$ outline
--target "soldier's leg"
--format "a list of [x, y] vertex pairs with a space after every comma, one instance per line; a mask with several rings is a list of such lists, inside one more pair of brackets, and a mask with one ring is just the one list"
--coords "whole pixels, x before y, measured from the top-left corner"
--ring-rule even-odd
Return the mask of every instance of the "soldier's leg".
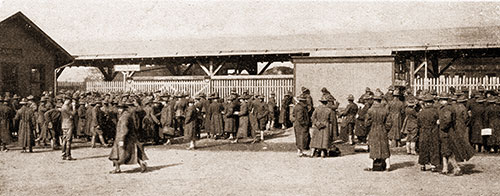
[[390, 159], [391, 158], [387, 158], [386, 160], [385, 158], [386, 166], [386, 171], [390, 171], [391, 164]]
[[411, 154], [416, 155], [417, 154], [416, 151], [416, 142], [410, 142], [410, 146]]
[[[107, 143], [106, 143], [104, 138], [102, 134], [99, 134], [99, 139], [101, 143], [101, 146], [107, 146]], [[94, 140], [95, 142], [95, 139]]]
[[444, 174], [448, 174], [449, 170], [448, 165], [448, 158], [445, 156], [443, 156], [442, 159], [442, 166], [443, 164], [442, 172], [440, 173]]
[[91, 138], [91, 148], [95, 148], [95, 144], [96, 136], [94, 133]]

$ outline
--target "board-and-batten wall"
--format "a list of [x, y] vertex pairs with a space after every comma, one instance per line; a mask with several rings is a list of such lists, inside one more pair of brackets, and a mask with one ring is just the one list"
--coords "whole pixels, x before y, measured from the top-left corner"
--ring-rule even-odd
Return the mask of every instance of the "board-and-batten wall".
[[376, 88], [380, 88], [384, 93], [393, 82], [393, 70], [394, 58], [391, 56], [372, 56], [370, 57], [302, 57], [294, 58], [293, 62], [295, 66], [294, 72], [295, 76], [295, 92], [298, 96], [301, 92], [301, 86], [310, 89], [315, 106], [318, 106], [318, 100], [322, 97], [321, 88], [325, 86], [340, 103], [340, 107], [346, 107], [347, 103], [347, 95], [353, 94], [356, 102], [368, 86], [374, 92]]

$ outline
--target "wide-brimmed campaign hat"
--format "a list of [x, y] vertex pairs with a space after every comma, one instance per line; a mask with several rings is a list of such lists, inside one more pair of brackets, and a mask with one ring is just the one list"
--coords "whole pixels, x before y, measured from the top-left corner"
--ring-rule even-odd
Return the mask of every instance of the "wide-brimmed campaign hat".
[[457, 100], [457, 102], [462, 103], [467, 101], [466, 97], [462, 95], [463, 96], [460, 96]]
[[423, 96], [422, 100], [425, 102], [433, 102], [434, 101], [434, 97], [430, 94], [427, 94]]

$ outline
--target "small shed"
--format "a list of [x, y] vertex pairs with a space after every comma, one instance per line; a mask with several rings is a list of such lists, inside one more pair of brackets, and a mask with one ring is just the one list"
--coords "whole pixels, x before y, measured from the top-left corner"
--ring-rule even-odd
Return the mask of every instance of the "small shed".
[[20, 11], [0, 22], [0, 92], [8, 92], [22, 96], [33, 95], [38, 96], [44, 91], [50, 91], [54, 89], [54, 80], [58, 74], [54, 71], [58, 68], [73, 62], [74, 58], [69, 53], [46, 34]]

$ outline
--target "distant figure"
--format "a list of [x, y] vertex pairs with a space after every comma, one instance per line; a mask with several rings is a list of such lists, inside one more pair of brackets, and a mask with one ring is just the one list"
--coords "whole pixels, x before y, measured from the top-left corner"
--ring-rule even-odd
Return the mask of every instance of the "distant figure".
[[27, 102], [26, 98], [24, 98], [18, 103], [22, 106], [21, 107], [17, 112], [15, 117], [14, 120], [19, 122], [18, 140], [19, 146], [23, 147], [22, 148], [22, 152], [25, 153], [27, 148], [29, 153], [33, 152], [32, 148], [35, 144], [35, 133], [33, 132], [35, 127], [35, 115], [33, 110], [27, 106]]
[[313, 132], [310, 147], [311, 145], [311, 156], [314, 156], [315, 150], [319, 150], [321, 157], [325, 157], [327, 151], [330, 147], [332, 140], [330, 128], [336, 118], [334, 116], [334, 112], [327, 106], [328, 100], [326, 96], [324, 96], [319, 100], [321, 104], [313, 113], [312, 118], [312, 124], [317, 129], [313, 129]]
[[304, 95], [300, 95], [297, 99], [298, 99], [299, 103], [295, 106], [293, 111], [294, 125], [294, 129], [296, 141], [297, 152], [299, 157], [302, 157], [307, 156], [303, 151], [309, 149], [309, 145], [310, 139], [309, 131], [310, 119], [308, 115], [308, 111], [306, 103], [308, 98]]

